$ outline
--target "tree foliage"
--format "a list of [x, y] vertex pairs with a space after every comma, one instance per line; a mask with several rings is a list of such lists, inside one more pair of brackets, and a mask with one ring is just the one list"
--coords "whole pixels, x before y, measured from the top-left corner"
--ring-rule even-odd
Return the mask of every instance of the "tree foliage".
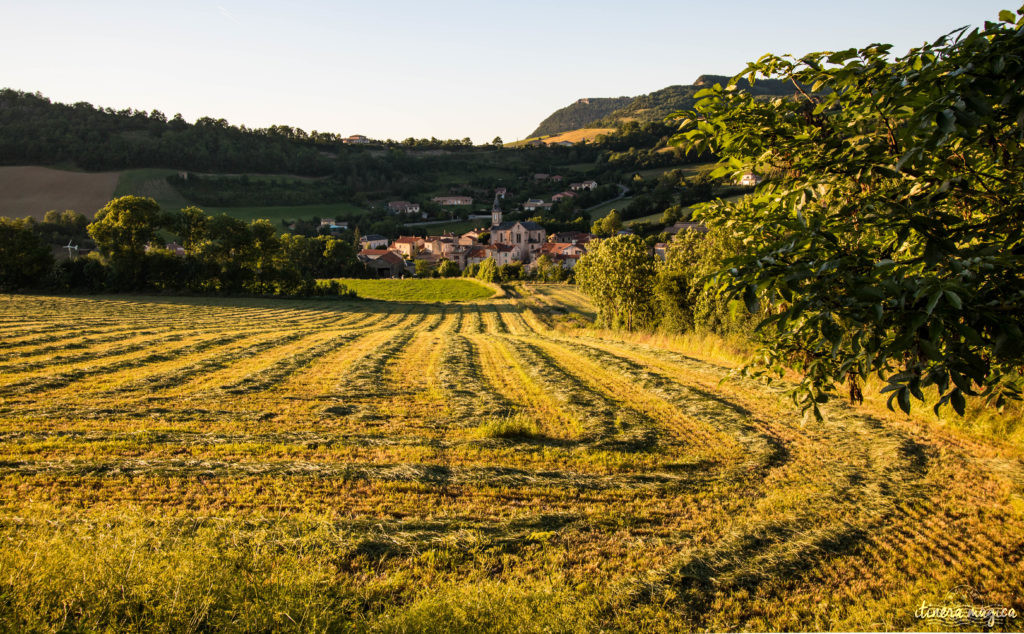
[[636, 235], [624, 235], [589, 243], [589, 251], [575, 265], [575, 279], [581, 290], [591, 297], [598, 309], [598, 322], [608, 327], [635, 330], [651, 326], [656, 318], [652, 295], [656, 271], [654, 262], [644, 242]]
[[[785, 366], [795, 366], [805, 377], [793, 396], [808, 411], [820, 416], [819, 406], [844, 382], [852, 400], [861, 399], [861, 382], [873, 373], [888, 382], [889, 403], [909, 412], [912, 398], [924, 400], [926, 387], [938, 389], [938, 407], [948, 404], [963, 414], [966, 395], [982, 392], [998, 404], [1020, 393], [1024, 363], [1024, 240], [1020, 231], [1024, 223], [1024, 32], [1016, 15], [1003, 10], [999, 22], [969, 31], [962, 29], [893, 59], [888, 45], [810, 54], [798, 59], [767, 54], [726, 85], [704, 90], [694, 113], [679, 113], [682, 130], [674, 141], [698, 152], [714, 151], [722, 158], [715, 177], [752, 171], [769, 177], [752, 195], [734, 204], [720, 202], [701, 207], [697, 216], [724, 229], [747, 247], [727, 261], [718, 279], [726, 297], [742, 298], [752, 312], [763, 306], [761, 368], [780, 374]], [[786, 80], [801, 88], [797, 99], [759, 100], [735, 85], [742, 76], [753, 82], [758, 76]]]
[[50, 272], [53, 266], [53, 258], [47, 245], [32, 229], [29, 220], [17, 220], [0, 217], [0, 291], [7, 292], [33, 286]]
[[499, 270], [497, 265], [493, 258], [489, 257], [481, 261], [475, 273], [475, 277], [480, 280], [486, 282], [494, 283], [499, 281]]

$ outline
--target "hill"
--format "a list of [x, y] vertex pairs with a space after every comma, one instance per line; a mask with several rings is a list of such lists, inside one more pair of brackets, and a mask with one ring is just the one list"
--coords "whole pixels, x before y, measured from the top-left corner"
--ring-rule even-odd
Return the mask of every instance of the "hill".
[[[544, 120], [530, 136], [533, 137], [558, 134], [580, 128], [612, 128], [631, 121], [641, 122], [660, 121], [674, 111], [692, 108], [695, 102], [694, 95], [703, 88], [717, 83], [726, 84], [730, 78], [723, 75], [701, 75], [692, 85], [674, 85], [638, 97], [621, 97], [610, 99], [582, 99], [571, 105], [557, 111]], [[752, 86], [744, 80], [739, 84], [757, 96], [791, 96], [795, 91], [793, 85], [779, 80], [759, 80]], [[608, 108], [615, 103], [615, 108]]]
[[546, 118], [528, 138], [560, 134], [560, 133], [586, 127], [592, 122], [600, 120], [619, 109], [628, 105], [635, 98], [623, 96], [615, 98], [588, 98], [580, 99], [570, 105], [556, 111]]

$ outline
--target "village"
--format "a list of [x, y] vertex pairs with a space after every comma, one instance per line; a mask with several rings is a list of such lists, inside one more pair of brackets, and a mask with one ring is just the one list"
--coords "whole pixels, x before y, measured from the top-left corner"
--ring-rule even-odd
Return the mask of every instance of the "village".
[[[565, 269], [572, 269], [587, 250], [587, 244], [595, 238], [589, 233], [574, 231], [548, 233], [539, 222], [527, 220], [506, 221], [501, 206], [507, 194], [505, 186], [494, 189], [494, 200], [489, 225], [460, 234], [447, 233], [442, 235], [404, 236], [391, 240], [381, 235], [371, 234], [360, 237], [357, 257], [373, 275], [380, 277], [401, 277], [415, 273], [417, 261], [432, 270], [444, 261], [454, 262], [460, 271], [491, 258], [497, 266], [520, 264], [529, 272], [542, 256]], [[593, 179], [571, 184], [568, 189], [552, 196], [550, 202], [531, 198], [522, 205], [523, 212], [547, 209], [564, 198], [575, 196], [576, 192], [596, 189], [598, 185]], [[419, 205], [406, 201], [390, 201], [387, 206], [395, 214], [420, 215]], [[431, 201], [444, 206], [473, 205], [473, 198], [468, 196], [438, 196]], [[561, 176], [536, 173], [535, 179], [560, 182]]]

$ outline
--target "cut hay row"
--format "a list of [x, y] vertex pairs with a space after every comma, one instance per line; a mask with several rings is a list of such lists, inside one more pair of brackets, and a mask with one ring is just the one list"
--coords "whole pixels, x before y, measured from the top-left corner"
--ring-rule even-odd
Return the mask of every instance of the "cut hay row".
[[[563, 285], [475, 304], [143, 298], [0, 298], [0, 318], [21, 332], [14, 344], [0, 343], [0, 620], [22, 629], [339, 629], [415, 631], [443, 616], [455, 631], [513, 615], [504, 629], [518, 631], [918, 629], [912, 609], [965, 583], [994, 603], [1016, 604], [1024, 586], [1024, 462], [1006, 448], [880, 412], [837, 406], [825, 422], [805, 421], [779, 393], [744, 379], [721, 380], [727, 366], [610, 333], [558, 330], [558, 315], [586, 309], [586, 302]], [[238, 611], [242, 595], [253, 611]]]

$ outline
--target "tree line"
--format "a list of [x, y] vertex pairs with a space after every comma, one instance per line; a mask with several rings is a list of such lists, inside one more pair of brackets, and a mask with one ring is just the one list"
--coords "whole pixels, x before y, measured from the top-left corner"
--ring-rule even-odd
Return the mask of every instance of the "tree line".
[[[356, 258], [353, 242], [326, 236], [309, 237], [279, 233], [268, 220], [255, 220], [249, 223], [225, 215], [211, 216], [196, 206], [166, 213], [151, 199], [127, 195], [110, 201], [84, 229], [96, 250], [82, 257], [54, 258], [51, 225], [72, 236], [81, 230], [83, 217], [73, 212], [53, 216], [53, 222], [0, 218], [0, 290], [7, 292], [30, 289], [81, 292], [158, 292], [295, 297], [351, 295], [341, 284], [317, 281], [326, 278], [361, 275], [366, 271]], [[180, 253], [166, 249], [167, 240], [173, 238], [184, 250]]]

